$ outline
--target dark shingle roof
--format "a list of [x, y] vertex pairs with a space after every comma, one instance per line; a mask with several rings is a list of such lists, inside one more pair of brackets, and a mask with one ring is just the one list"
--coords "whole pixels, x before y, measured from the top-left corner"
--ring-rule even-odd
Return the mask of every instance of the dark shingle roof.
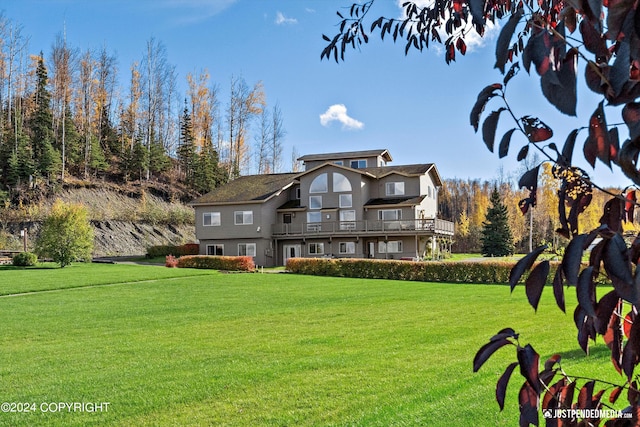
[[395, 166], [373, 167], [362, 168], [358, 170], [361, 170], [367, 172], [373, 175], [377, 178], [387, 175], [391, 173], [398, 173], [406, 175], [421, 175], [425, 173], [433, 167], [433, 163], [428, 164], [401, 165]]
[[284, 173], [282, 174], [252, 175], [240, 177], [220, 187], [193, 201], [192, 205], [223, 203], [257, 202], [266, 200], [273, 195], [292, 183], [300, 173]]
[[423, 194], [422, 196], [412, 197], [390, 198], [381, 198], [371, 199], [364, 205], [365, 207], [370, 206], [393, 205], [418, 205], [424, 200], [425, 196]]

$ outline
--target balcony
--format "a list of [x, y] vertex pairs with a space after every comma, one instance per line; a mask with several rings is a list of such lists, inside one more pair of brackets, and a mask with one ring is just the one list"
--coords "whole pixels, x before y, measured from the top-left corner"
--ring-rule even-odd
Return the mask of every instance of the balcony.
[[281, 223], [272, 225], [272, 233], [274, 237], [308, 237], [331, 236], [344, 236], [356, 234], [361, 235], [378, 235], [382, 234], [403, 235], [413, 235], [417, 234], [428, 236], [434, 235], [453, 236], [454, 232], [454, 226], [452, 222], [439, 219], [417, 219], [415, 220], [398, 220], [384, 221], [378, 220], [321, 222], [309, 223]]

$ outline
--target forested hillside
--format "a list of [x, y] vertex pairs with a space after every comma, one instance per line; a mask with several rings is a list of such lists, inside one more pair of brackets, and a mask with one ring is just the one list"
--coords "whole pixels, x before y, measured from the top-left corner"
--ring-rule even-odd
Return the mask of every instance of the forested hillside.
[[[62, 34], [52, 41], [50, 51], [33, 52], [19, 22], [0, 14], [0, 199], [16, 203], [19, 195], [39, 187], [51, 186], [70, 177], [121, 183], [136, 181], [159, 181], [176, 184], [198, 193], [203, 193], [241, 174], [250, 171], [259, 173], [280, 171], [283, 167], [282, 141], [285, 131], [279, 106], [268, 106], [261, 81], [250, 85], [241, 77], [231, 75], [228, 99], [221, 99], [217, 83], [212, 81], [204, 64], [201, 72], [179, 77], [169, 60], [163, 42], [150, 38], [140, 50], [145, 53], [133, 64], [121, 64], [107, 46], [82, 51], [68, 44]], [[186, 87], [186, 93], [181, 93], [178, 87]]]
[[[516, 252], [525, 253], [530, 252], [530, 244], [534, 248], [546, 242], [554, 248], [563, 248], [569, 242], [554, 231], [560, 227], [557, 213], [558, 209], [558, 181], [553, 178], [550, 165], [546, 164], [540, 172], [536, 206], [524, 215], [518, 207], [519, 201], [529, 196], [528, 190], [520, 190], [511, 180], [503, 178], [490, 180], [470, 179], [446, 179], [439, 195], [439, 209], [441, 217], [455, 223], [456, 233], [453, 248], [453, 252], [480, 252], [481, 242], [481, 232], [487, 211], [492, 190], [496, 187], [509, 211], [509, 223], [516, 245]], [[593, 193], [594, 200], [586, 211], [580, 217], [580, 229], [585, 230], [597, 228], [602, 212], [598, 209], [611, 197], [605, 193], [598, 191]], [[629, 232], [635, 230], [633, 224], [624, 223]], [[610, 189], [615, 193], [620, 193], [619, 189]]]

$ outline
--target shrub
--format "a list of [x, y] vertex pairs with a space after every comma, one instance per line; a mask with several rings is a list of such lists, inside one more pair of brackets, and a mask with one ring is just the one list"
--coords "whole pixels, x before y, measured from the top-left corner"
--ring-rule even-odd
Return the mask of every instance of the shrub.
[[211, 269], [229, 271], [252, 271], [256, 268], [252, 257], [244, 256], [220, 256], [198, 255], [180, 256], [177, 265], [180, 268], [190, 268]]
[[[416, 262], [389, 260], [347, 259], [303, 258], [290, 258], [287, 263], [286, 269], [292, 273], [323, 276], [330, 276], [356, 278], [403, 280], [434, 282], [509, 284], [510, 269], [515, 265], [513, 262], [493, 261], [471, 262]], [[551, 263], [552, 272], [549, 277], [553, 277], [559, 263]]]
[[13, 256], [12, 262], [14, 266], [32, 266], [36, 264], [38, 259], [37, 255], [33, 253], [29, 252], [22, 252], [17, 254]]
[[199, 255], [199, 244], [195, 243], [191, 243], [178, 246], [172, 245], [164, 245], [152, 246], [147, 249], [147, 257], [152, 258], [161, 257], [171, 255], [180, 257], [187, 255]]
[[167, 255], [165, 261], [165, 266], [170, 268], [174, 268], [178, 266], [178, 262], [176, 258], [172, 255]]

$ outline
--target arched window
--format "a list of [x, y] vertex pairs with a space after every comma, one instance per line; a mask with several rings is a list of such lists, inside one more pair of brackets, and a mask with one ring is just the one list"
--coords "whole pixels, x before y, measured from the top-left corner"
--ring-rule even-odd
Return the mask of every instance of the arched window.
[[351, 192], [352, 188], [351, 184], [347, 178], [343, 174], [334, 172], [333, 175], [333, 192]]
[[309, 192], [312, 193], [326, 193], [328, 190], [327, 174], [323, 172], [323, 174], [317, 176], [312, 182], [310, 186]]

